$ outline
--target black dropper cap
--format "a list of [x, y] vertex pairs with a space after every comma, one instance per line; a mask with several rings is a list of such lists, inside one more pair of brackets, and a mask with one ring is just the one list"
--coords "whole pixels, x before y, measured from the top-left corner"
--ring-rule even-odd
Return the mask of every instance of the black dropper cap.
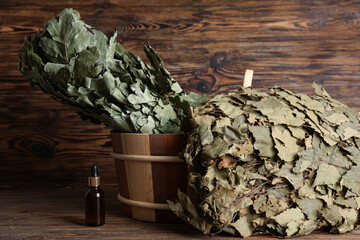
[[98, 177], [98, 169], [97, 164], [93, 164], [91, 168], [91, 177]]

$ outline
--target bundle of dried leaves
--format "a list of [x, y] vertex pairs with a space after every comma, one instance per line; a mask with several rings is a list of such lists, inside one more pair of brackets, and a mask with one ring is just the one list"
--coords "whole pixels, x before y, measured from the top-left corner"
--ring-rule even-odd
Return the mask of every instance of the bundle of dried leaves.
[[359, 226], [360, 192], [360, 134], [359, 113], [336, 100], [332, 99], [322, 87], [314, 83], [316, 96], [300, 95], [278, 87], [271, 88], [270, 93], [260, 92], [249, 88], [241, 89], [235, 94], [215, 96], [205, 105], [197, 109], [194, 114], [195, 131], [191, 134], [185, 152], [185, 158], [191, 170], [189, 184], [193, 192], [189, 192], [189, 197], [183, 193], [178, 192], [178, 202], [168, 202], [175, 214], [204, 233], [213, 235], [223, 231], [235, 235], [246, 237], [256, 234], [270, 233], [278, 237], [291, 237], [310, 234], [313, 230], [324, 230], [333, 233], [345, 233]]
[[43, 32], [39, 32], [33, 39], [26, 38], [20, 55], [19, 70], [25, 75], [32, 85], [51, 95], [57, 100], [75, 108], [84, 119], [88, 118], [97, 123], [105, 123], [117, 131], [124, 132], [155, 133], [177, 133], [181, 131], [180, 126], [183, 119], [190, 116], [190, 107], [195, 107], [207, 98], [203, 97], [199, 98], [193, 93], [187, 95], [164, 67], [163, 61], [157, 56], [155, 52], [148, 44], [144, 45], [144, 50], [152, 66], [152, 69], [138, 57], [124, 50], [120, 43], [116, 41], [117, 34], [116, 32], [109, 38], [102, 32], [93, 28], [80, 19], [80, 15], [75, 9], [65, 9], [56, 17], [51, 19], [45, 24]]

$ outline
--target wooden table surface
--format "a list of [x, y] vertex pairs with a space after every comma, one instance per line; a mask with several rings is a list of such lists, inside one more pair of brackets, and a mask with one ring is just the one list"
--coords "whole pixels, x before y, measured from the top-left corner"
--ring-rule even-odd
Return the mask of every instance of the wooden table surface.
[[[237, 239], [230, 236], [220, 235], [213, 237], [206, 236], [184, 223], [163, 224], [159, 223], [150, 223], [130, 219], [123, 215], [121, 211], [121, 206], [119, 202], [116, 198], [117, 189], [112, 187], [104, 188], [106, 204], [106, 222], [103, 226], [97, 227], [88, 227], [84, 225], [84, 194], [87, 188], [73, 188], [14, 189], [6, 189], [0, 190], [0, 238], [5, 240], [12, 239], [41, 240], [39, 239], [215, 239]], [[297, 239], [322, 239], [326, 240], [337, 239], [360, 239], [360, 229], [349, 233], [341, 235], [316, 232], [307, 236], [296, 238]], [[247, 238], [250, 240], [272, 240], [277, 239], [270, 236], [258, 236]]]
[[[235, 1], [231, 0], [218, 1], [214, 0], [121, 0], [52, 1], [46, 0], [1, 0], [0, 5], [0, 239], [67, 239], [170, 238], [208, 238], [185, 224], [156, 224], [134, 221], [122, 216], [116, 196], [116, 179], [113, 160], [109, 154], [111, 150], [110, 129], [81, 120], [71, 109], [56, 102], [39, 90], [33, 89], [17, 69], [18, 55], [25, 35], [33, 35], [49, 19], [66, 7], [72, 7], [79, 11], [84, 21], [108, 34], [117, 29], [118, 39], [126, 49], [144, 58], [142, 43], [148, 41], [156, 49], [174, 78], [186, 89], [202, 94], [224, 93], [234, 91], [241, 85], [245, 68], [255, 69], [253, 88], [263, 90], [275, 84], [300, 93], [312, 93], [311, 82], [316, 81], [322, 84], [331, 96], [355, 108], [360, 110], [360, 1], [346, 0], [272, 0], [268, 1], [252, 0]], [[107, 224], [97, 228], [88, 228], [82, 225], [83, 211], [83, 193], [90, 167], [95, 161], [99, 164], [103, 184], [109, 187], [107, 194]], [[299, 239], [360, 239], [360, 230], [342, 236], [317, 233]], [[263, 237], [253, 239], [268, 239]]]

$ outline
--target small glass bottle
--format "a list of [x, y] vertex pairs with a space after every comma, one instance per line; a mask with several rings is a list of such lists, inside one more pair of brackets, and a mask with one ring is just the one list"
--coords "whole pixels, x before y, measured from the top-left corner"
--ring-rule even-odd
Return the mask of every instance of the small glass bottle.
[[89, 190], [86, 192], [85, 199], [86, 210], [85, 211], [85, 224], [88, 226], [102, 226], [105, 222], [105, 211], [104, 192], [100, 188], [100, 178], [98, 175], [98, 168], [95, 163], [91, 168], [91, 175], [88, 179]]

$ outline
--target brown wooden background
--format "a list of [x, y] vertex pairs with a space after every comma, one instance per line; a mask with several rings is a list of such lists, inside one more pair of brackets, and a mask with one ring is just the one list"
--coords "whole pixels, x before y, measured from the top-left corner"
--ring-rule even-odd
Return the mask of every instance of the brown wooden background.
[[311, 93], [311, 81], [321, 82], [332, 96], [360, 110], [360, 1], [256, 1], [195, 1], [183, 0], [174, 1], [166, 0], [148, 1], [144, 0], [106, 1], [72, 1], [68, 0], [56, 1], [41, 0], [34, 1], [14, 0], [10, 1], [2, 0], [0, 4], [0, 188], [40, 186], [76, 186], [85, 184], [89, 166], [94, 162], [99, 162], [103, 184], [108, 185], [116, 184], [113, 159], [108, 155], [111, 148], [108, 128], [82, 121], [71, 109], [56, 102], [40, 91], [32, 88], [17, 70], [17, 57], [25, 35], [32, 35], [49, 19], [66, 7], [72, 7], [78, 10], [87, 23], [107, 33], [111, 32], [116, 28], [119, 33], [119, 39], [127, 49], [143, 57], [142, 46], [143, 41], [149, 41], [164, 60], [168, 69], [184, 88], [207, 94], [233, 91], [242, 83], [242, 77], [245, 69], [250, 68], [255, 70], [253, 86], [262, 90], [275, 84], [303, 93]]

